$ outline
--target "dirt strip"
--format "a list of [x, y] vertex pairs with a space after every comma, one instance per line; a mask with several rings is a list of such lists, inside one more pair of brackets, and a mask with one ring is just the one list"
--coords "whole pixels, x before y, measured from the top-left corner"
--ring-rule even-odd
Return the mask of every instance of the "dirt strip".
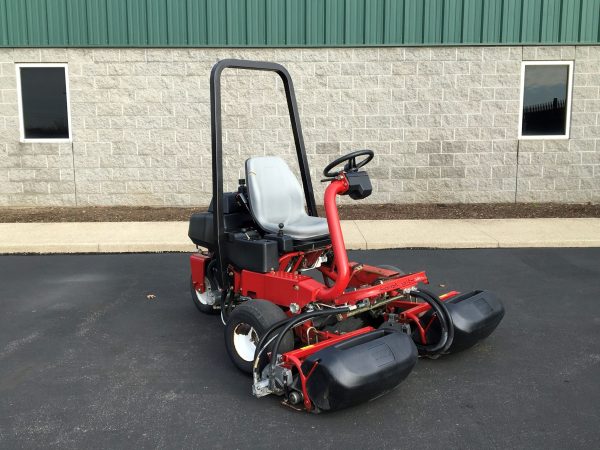
[[[511, 218], [571, 218], [600, 217], [600, 204], [563, 204], [549, 203], [535, 204], [531, 203], [489, 204], [372, 204], [357, 203], [350, 205], [339, 205], [341, 219], [350, 220], [391, 220], [414, 219], [488, 219]], [[186, 221], [192, 213], [206, 210], [206, 207], [138, 207], [116, 206], [114, 207], [66, 207], [0, 208], [0, 222], [6, 223], [29, 222], [109, 222], [142, 221], [146, 222], [159, 221]], [[323, 216], [323, 210], [321, 206], [319, 213]]]

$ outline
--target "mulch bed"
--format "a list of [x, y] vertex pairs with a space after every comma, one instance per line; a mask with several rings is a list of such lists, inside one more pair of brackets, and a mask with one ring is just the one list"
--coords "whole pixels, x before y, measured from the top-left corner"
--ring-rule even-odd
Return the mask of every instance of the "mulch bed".
[[[551, 203], [535, 204], [529, 203], [489, 204], [357, 204], [350, 205], [339, 205], [340, 218], [350, 220], [436, 219], [485, 219], [508, 218], [567, 218], [600, 217], [600, 204], [557, 204]], [[0, 222], [8, 223], [25, 222], [113, 222], [136, 221], [186, 221], [193, 212], [204, 211], [206, 207], [139, 207], [118, 206], [114, 207], [50, 207], [28, 208], [0, 208]], [[321, 207], [319, 215], [324, 215]]]

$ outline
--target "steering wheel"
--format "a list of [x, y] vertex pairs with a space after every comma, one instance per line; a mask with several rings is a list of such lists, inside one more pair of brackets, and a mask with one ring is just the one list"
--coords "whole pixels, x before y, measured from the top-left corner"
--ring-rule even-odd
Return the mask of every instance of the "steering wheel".
[[[355, 172], [370, 162], [374, 156], [374, 151], [367, 149], [352, 152], [338, 158], [333, 161], [326, 166], [323, 172], [324, 177], [334, 178], [342, 172], [342, 170], [333, 171], [331, 170], [343, 163], [345, 163], [343, 170], [344, 172]], [[356, 158], [361, 156], [366, 156], [363, 160], [357, 163]]]

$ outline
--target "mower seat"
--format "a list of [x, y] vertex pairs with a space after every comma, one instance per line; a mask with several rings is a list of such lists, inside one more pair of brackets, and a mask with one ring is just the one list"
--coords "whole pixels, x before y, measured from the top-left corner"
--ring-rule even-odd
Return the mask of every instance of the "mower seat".
[[259, 226], [265, 231], [272, 233], [280, 232], [279, 224], [283, 224], [282, 232], [296, 240], [307, 240], [327, 237], [329, 233], [326, 219], [307, 215], [305, 208], [305, 200], [302, 188], [297, 179], [283, 159], [278, 157], [267, 156], [248, 159], [245, 163], [249, 205], [252, 215]]

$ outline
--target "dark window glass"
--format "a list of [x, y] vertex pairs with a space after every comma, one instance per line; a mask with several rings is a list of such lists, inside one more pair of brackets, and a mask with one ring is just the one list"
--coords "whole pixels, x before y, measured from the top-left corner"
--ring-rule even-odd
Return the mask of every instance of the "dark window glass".
[[546, 135], [566, 135], [568, 81], [569, 65], [527, 65], [525, 69], [523, 107], [522, 136]]
[[65, 75], [65, 69], [61, 67], [20, 67], [20, 74], [23, 117], [24, 137], [28, 139], [62, 139], [69, 138], [67, 103]]

